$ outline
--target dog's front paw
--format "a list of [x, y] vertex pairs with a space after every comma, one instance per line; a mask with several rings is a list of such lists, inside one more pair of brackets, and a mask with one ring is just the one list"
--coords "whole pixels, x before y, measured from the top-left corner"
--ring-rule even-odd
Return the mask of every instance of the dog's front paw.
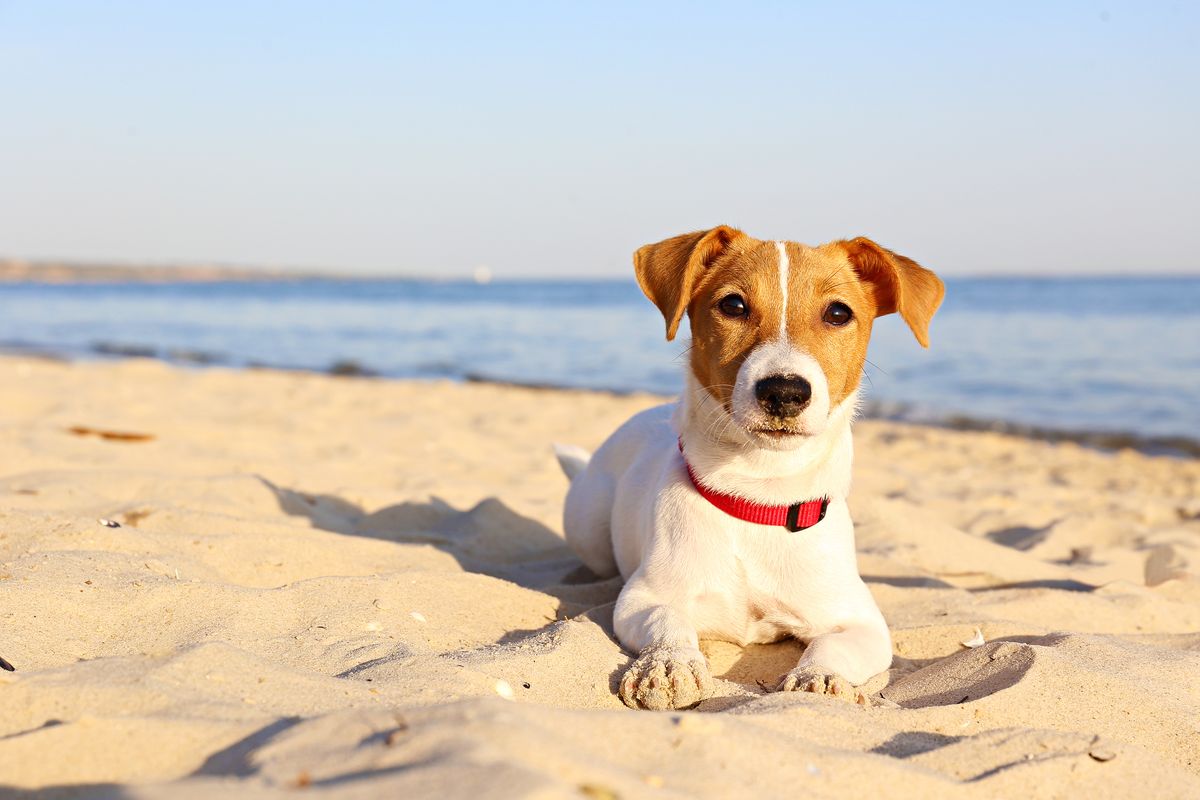
[[622, 700], [628, 707], [655, 710], [684, 709], [695, 705], [713, 694], [713, 681], [703, 655], [696, 650], [664, 647], [653, 647], [643, 650], [621, 679], [619, 693]]
[[777, 691], [800, 691], [824, 695], [865, 706], [871, 705], [869, 699], [864, 692], [840, 676], [813, 667], [797, 667], [781, 678]]

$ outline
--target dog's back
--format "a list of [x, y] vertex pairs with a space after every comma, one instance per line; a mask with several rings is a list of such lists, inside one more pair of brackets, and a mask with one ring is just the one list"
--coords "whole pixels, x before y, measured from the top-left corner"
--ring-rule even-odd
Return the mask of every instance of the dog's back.
[[[674, 452], [675, 433], [670, 421], [674, 403], [649, 409], [630, 418], [591, 456], [578, 447], [559, 445], [554, 446], [560, 465], [571, 482], [564, 506], [564, 532], [568, 543], [588, 568], [599, 576], [611, 577], [620, 571], [613, 545], [623, 544], [630, 549], [635, 549], [620, 536], [614, 543], [613, 527], [620, 524], [620, 514], [643, 507], [642, 497], [621, 503], [630, 493], [645, 494], [659, 485], [659, 480], [647, 481], [638, 476], [643, 471], [662, 471], [659, 464], [634, 465], [638, 459], [654, 458], [656, 462], [670, 457]], [[633, 526], [621, 526], [630, 531]]]

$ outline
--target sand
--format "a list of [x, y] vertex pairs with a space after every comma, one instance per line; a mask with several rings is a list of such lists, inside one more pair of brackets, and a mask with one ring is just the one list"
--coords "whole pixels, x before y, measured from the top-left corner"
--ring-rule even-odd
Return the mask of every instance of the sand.
[[873, 421], [859, 422], [854, 495], [861, 569], [893, 629], [896, 655], [892, 672], [868, 685], [876, 705], [865, 709], [822, 697], [762, 691], [799, 658], [797, 642], [746, 649], [714, 641], [704, 645], [719, 679], [717, 696], [688, 713], [625, 710], [613, 690], [628, 657], [611, 637], [611, 611], [620, 583], [589, 577], [562, 543], [559, 517], [566, 484], [549, 450], [555, 440], [594, 448], [626, 416], [660, 399], [481, 385], [399, 382], [276, 372], [186, 371], [149, 361], [74, 364], [0, 357], [0, 654], [17, 669], [0, 676], [0, 795], [198, 797], [234, 789], [240, 798], [309, 794], [354, 797], [667, 797], [1200, 796], [1200, 463]]

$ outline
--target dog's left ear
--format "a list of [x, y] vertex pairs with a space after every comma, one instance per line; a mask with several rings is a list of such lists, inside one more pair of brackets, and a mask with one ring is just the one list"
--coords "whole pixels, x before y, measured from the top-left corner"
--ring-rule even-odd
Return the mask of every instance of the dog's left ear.
[[691, 301], [700, 274], [736, 239], [744, 235], [741, 231], [727, 226], [719, 226], [713, 229], [685, 234], [639, 248], [633, 258], [638, 282], [646, 296], [659, 308], [665, 319], [667, 341], [673, 340], [683, 315]]
[[935, 274], [908, 258], [886, 249], [863, 236], [838, 243], [845, 249], [854, 268], [860, 278], [871, 286], [878, 317], [898, 311], [923, 348], [929, 346], [928, 332], [930, 321], [942, 302], [945, 292], [944, 284]]

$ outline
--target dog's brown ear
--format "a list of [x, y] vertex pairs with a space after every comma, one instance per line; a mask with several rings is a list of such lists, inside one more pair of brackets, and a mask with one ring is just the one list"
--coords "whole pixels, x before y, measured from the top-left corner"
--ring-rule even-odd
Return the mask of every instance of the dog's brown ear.
[[854, 268], [860, 278], [871, 286], [878, 317], [898, 311], [923, 348], [929, 346], [928, 332], [930, 322], [944, 298], [945, 291], [943, 282], [931, 271], [922, 267], [910, 259], [886, 249], [863, 236], [838, 243], [845, 249]]
[[719, 226], [713, 229], [685, 234], [639, 248], [633, 258], [638, 282], [645, 295], [659, 308], [666, 322], [666, 337], [669, 342], [675, 337], [680, 322], [691, 300], [700, 274], [736, 239], [745, 234], [727, 226]]

